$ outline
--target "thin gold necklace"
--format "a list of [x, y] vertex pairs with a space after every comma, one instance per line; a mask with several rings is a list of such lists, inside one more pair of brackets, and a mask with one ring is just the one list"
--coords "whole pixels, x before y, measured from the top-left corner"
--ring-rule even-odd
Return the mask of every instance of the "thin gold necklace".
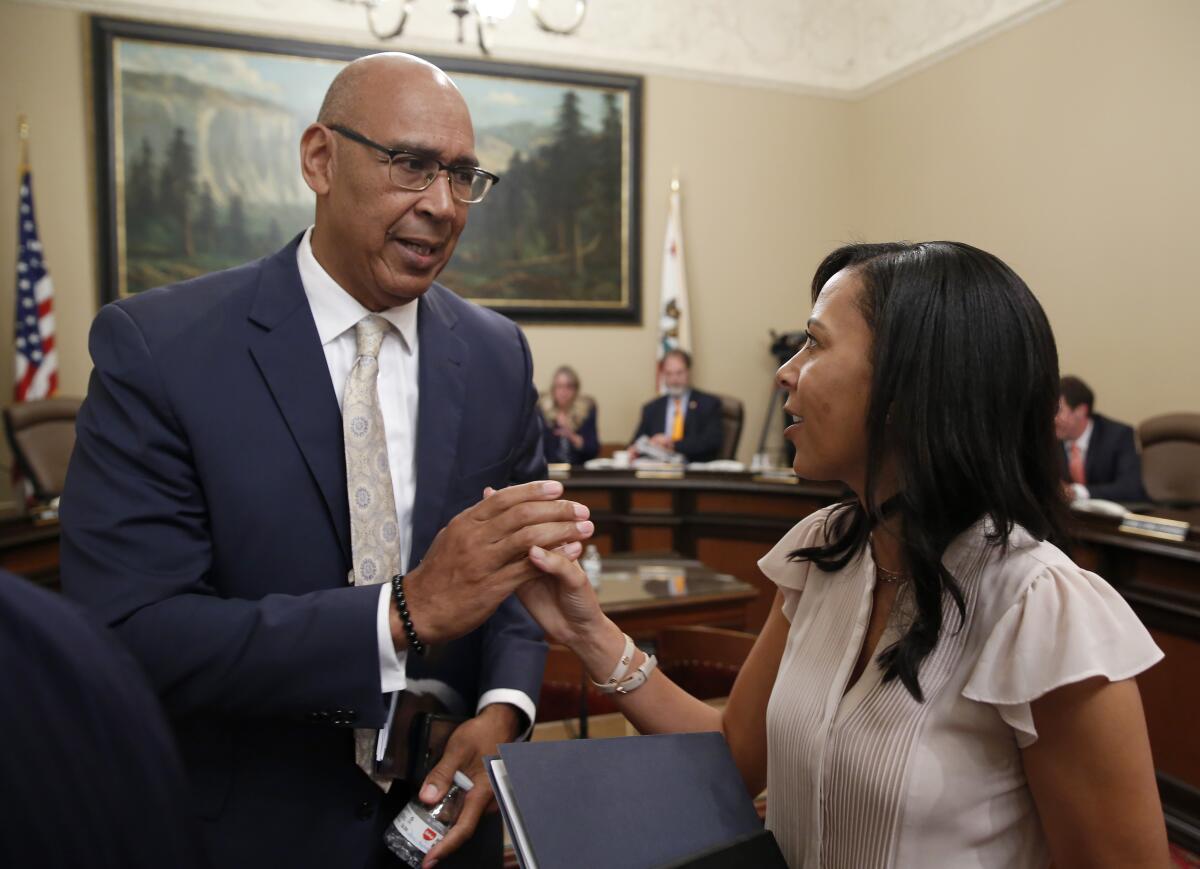
[[910, 575], [905, 571], [893, 571], [886, 568], [879, 564], [872, 543], [871, 548], [871, 554], [877, 576], [885, 583], [893, 583], [909, 579]]

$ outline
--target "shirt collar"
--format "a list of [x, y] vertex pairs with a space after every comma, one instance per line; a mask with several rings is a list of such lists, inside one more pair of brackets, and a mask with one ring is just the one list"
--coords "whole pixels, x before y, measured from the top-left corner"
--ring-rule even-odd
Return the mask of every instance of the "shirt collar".
[[[311, 236], [313, 229], [310, 225], [300, 242], [297, 252], [297, 263], [303, 287], [313, 314], [321, 344], [325, 346], [342, 335], [371, 313], [335, 281], [316, 260], [311, 247]], [[411, 354], [416, 345], [418, 305], [414, 302], [376, 312], [391, 324], [400, 335], [405, 350]]]
[[1073, 443], [1082, 451], [1086, 451], [1090, 442], [1090, 438], [1094, 427], [1094, 420], [1090, 418], [1082, 434]]

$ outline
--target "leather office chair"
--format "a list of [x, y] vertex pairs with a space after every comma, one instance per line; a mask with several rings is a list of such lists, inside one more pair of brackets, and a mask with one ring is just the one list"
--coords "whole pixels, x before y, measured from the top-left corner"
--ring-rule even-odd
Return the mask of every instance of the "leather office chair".
[[1200, 504], [1200, 413], [1175, 413], [1153, 417], [1142, 422], [1139, 428], [1139, 436], [1142, 446], [1142, 469], [1144, 486], [1151, 499], [1157, 502], [1192, 505]]
[[726, 396], [717, 396], [721, 402], [722, 432], [722, 444], [717, 456], [718, 459], [734, 459], [736, 454], [743, 425], [744, 407], [742, 400]]
[[73, 398], [53, 398], [17, 403], [6, 407], [3, 412], [6, 435], [17, 467], [32, 486], [38, 502], [47, 502], [60, 495], [63, 489], [69, 460], [75, 443], [75, 420], [83, 399]]
[[738, 673], [756, 639], [756, 634], [705, 626], [668, 627], [659, 632], [657, 638], [657, 655], [663, 672], [692, 695], [702, 699], [707, 699], [728, 696]]

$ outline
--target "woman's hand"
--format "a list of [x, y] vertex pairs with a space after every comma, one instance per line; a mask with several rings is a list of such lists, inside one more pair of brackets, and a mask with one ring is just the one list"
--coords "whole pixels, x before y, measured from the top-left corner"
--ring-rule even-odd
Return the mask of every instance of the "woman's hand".
[[[550, 552], [536, 546], [531, 548], [528, 554], [529, 562], [542, 572], [539, 576], [522, 584], [517, 591], [518, 596], [529, 612], [554, 641], [576, 648], [576, 644], [585, 645], [610, 624], [601, 610], [594, 591], [577, 561], [582, 552], [583, 544], [575, 541]], [[497, 494], [494, 488], [486, 487], [483, 494], [485, 500]]]
[[541, 576], [526, 582], [517, 589], [517, 595], [534, 619], [538, 621], [551, 639], [576, 650], [601, 631], [607, 620], [600, 608], [595, 592], [582, 569], [574, 559], [581, 553], [581, 544], [573, 543], [554, 551], [548, 551], [539, 547], [532, 547], [529, 554], [530, 561], [543, 572]]

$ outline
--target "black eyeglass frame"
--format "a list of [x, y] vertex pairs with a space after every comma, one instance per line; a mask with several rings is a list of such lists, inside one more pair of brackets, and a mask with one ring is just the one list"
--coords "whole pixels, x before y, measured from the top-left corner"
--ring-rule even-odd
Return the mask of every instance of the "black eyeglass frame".
[[[468, 170], [477, 176], [489, 179], [490, 183], [478, 199], [469, 200], [456, 196], [459, 201], [465, 204], [477, 204], [483, 201], [490, 189], [501, 181], [500, 177], [479, 167], [466, 164], [448, 165], [433, 157], [401, 149], [392, 149], [378, 143], [358, 132], [339, 124], [327, 124], [328, 128], [350, 140], [371, 148], [387, 156], [390, 164], [398, 157], [407, 156], [430, 161], [439, 167], [437, 172], [430, 175], [426, 184], [421, 187], [408, 187], [399, 184], [395, 186], [414, 192], [419, 192], [429, 189], [442, 171], [446, 171], [448, 176], [451, 171]], [[454, 190], [452, 178], [450, 188]]]

